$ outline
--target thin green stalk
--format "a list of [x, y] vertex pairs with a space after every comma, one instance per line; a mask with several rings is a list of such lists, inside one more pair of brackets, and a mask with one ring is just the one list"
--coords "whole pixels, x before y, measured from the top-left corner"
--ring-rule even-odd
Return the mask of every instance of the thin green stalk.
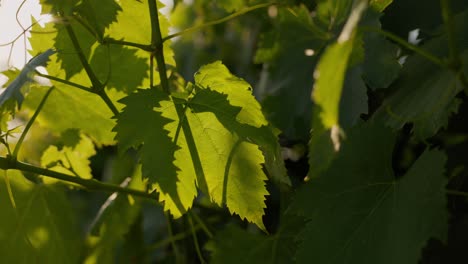
[[205, 233], [209, 238], [213, 238], [214, 237], [213, 233], [209, 230], [205, 223], [199, 217], [196, 213], [190, 213], [198, 224], [203, 230]]
[[176, 240], [174, 240], [174, 236], [171, 224], [170, 217], [167, 212], [163, 213], [165, 214], [167, 225], [168, 233], [170, 238], [171, 238], [170, 242], [176, 259], [176, 263], [180, 263], [181, 258], [178, 247], [177, 248]]
[[[186, 238], [187, 237], [191, 235], [191, 231], [186, 231], [179, 233], [165, 239], [157, 242], [145, 248], [144, 252], [150, 252], [173, 243]], [[200, 229], [202, 227], [198, 226], [194, 226], [196, 227], [194, 228], [196, 231]]]
[[148, 45], [131, 42], [121, 40], [117, 40], [112, 38], [104, 38], [102, 42], [102, 44], [111, 44], [127, 46], [133, 47], [150, 52], [152, 51], [152, 49], [151, 45]]
[[446, 29], [448, 39], [449, 57], [449, 62], [450, 66], [454, 68], [454, 70], [458, 71], [461, 65], [456, 40], [455, 33], [455, 27], [453, 21], [453, 14], [451, 10], [450, 4], [450, 0], [440, 0], [441, 9], [441, 13]]
[[191, 217], [189, 213], [188, 218], [188, 219], [191, 229], [192, 237], [194, 241], [195, 249], [200, 262], [201, 263], [206, 263], [206, 262], [203, 257], [202, 252], [201, 252], [197, 237], [195, 228]]
[[103, 85], [94, 73], [85, 56], [83, 53], [73, 29], [70, 24], [65, 24], [65, 27], [80, 61], [86, 72], [92, 84], [92, 88], [103, 100], [113, 113], [115, 116], [119, 113], [117, 109], [106, 93]]
[[110, 184], [94, 180], [89, 180], [66, 174], [42, 168], [33, 165], [18, 161], [14, 158], [10, 156], [5, 157], [0, 157], [0, 169], [5, 170], [13, 169], [22, 171], [34, 173], [40, 175], [57, 179], [67, 182], [74, 183], [80, 185], [88, 190], [93, 190], [113, 193], [114, 192], [123, 193], [133, 195], [144, 198], [153, 200], [158, 201], [157, 195], [151, 194], [143, 191], [127, 188], [122, 187], [118, 185]]
[[371, 32], [375, 32], [380, 34], [392, 40], [403, 47], [412, 51], [427, 59], [443, 68], [447, 68], [447, 65], [440, 59], [430, 53], [419, 47], [408, 42], [403, 39], [392, 33], [378, 28], [370, 27], [361, 27], [362, 30]]
[[99, 34], [95, 31], [84, 21], [77, 15], [73, 14], [72, 17], [73, 19], [83, 26], [83, 28], [84, 28], [100, 42], [102, 42], [102, 40], [99, 36]]
[[455, 190], [451, 190], [447, 189], [446, 192], [447, 194], [452, 195], [461, 196], [468, 197], [468, 192], [459, 191]]
[[52, 91], [53, 91], [54, 87], [50, 87], [44, 96], [41, 101], [30, 120], [29, 120], [18, 141], [14, 149], [12, 156], [15, 160], [16, 159], [20, 148], [29, 130], [37, 117], [42, 109], [47, 99]]
[[87, 92], [94, 93], [96, 92], [94, 91], [88, 87], [66, 80], [52, 76], [45, 74], [43, 74], [36, 70], [35, 72], [38, 76], [52, 80], [58, 82], [83, 90]]
[[87, 61], [87, 59], [82, 51], [77, 37], [76, 36], [72, 27], [70, 24], [66, 23], [65, 28], [71, 40], [73, 46], [78, 56], [80, 61], [86, 72], [89, 78], [94, 89], [98, 90], [103, 88], [102, 85], [96, 76], [91, 68], [91, 67]]
[[148, 0], [151, 22], [151, 44], [154, 51], [154, 55], [156, 58], [161, 85], [164, 91], [168, 94], [170, 93], [169, 84], [166, 72], [166, 68], [164, 56], [163, 51], [163, 44], [159, 22], [157, 5], [156, 0]]
[[238, 11], [234, 13], [223, 18], [205, 23], [201, 25], [195, 26], [181, 31], [167, 36], [162, 39], [163, 42], [178, 36], [200, 30], [204, 28], [222, 23], [230, 20], [247, 13], [255, 10], [273, 5], [280, 5], [277, 3], [262, 3], [264, 4], [260, 4], [249, 7]]

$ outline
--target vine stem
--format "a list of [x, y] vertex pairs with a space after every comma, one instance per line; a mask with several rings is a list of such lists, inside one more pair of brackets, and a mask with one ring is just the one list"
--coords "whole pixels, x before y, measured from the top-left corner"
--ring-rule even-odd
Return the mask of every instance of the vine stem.
[[12, 154], [12, 158], [16, 159], [21, 146], [27, 134], [31, 127], [34, 122], [45, 104], [46, 101], [50, 94], [54, 89], [54, 87], [50, 87], [47, 91], [46, 93], [39, 104], [33, 115], [26, 125], [26, 126], [21, 135], [16, 145]]
[[206, 262], [203, 257], [202, 252], [201, 252], [198, 240], [196, 233], [195, 227], [192, 220], [192, 218], [189, 213], [188, 216], [188, 221], [191, 229], [192, 237], [194, 241], [195, 249], [200, 263], [205, 264]]
[[459, 191], [457, 190], [453, 190], [447, 189], [446, 192], [447, 194], [452, 195], [461, 196], [468, 197], [468, 192]]
[[142, 50], [149, 51], [150, 51], [151, 53], [152, 49], [151, 45], [147, 45], [138, 43], [130, 42], [121, 40], [117, 40], [109, 37], [103, 39], [102, 44], [114, 44], [118, 45], [127, 46], [138, 48]]
[[169, 84], [167, 76], [166, 69], [165, 60], [163, 52], [163, 42], [161, 33], [156, 0], [148, 0], [151, 22], [151, 45], [154, 50], [153, 53], [156, 58], [160, 79], [161, 85], [164, 91], [168, 94], [170, 93]]
[[51, 80], [65, 84], [87, 92], [94, 93], [95, 95], [95, 91], [94, 91], [88, 87], [82, 85], [66, 80], [45, 74], [41, 73], [40, 72], [36, 70], [35, 72], [38, 76]]
[[73, 46], [77, 53], [79, 59], [89, 78], [91, 82], [92, 86], [92, 90], [102, 98], [105, 103], [113, 113], [115, 117], [119, 112], [118, 110], [110, 99], [105, 91], [104, 86], [97, 77], [94, 73], [85, 56], [81, 48], [78, 40], [71, 25], [66, 22], [65, 27], [70, 38]]
[[113, 193], [115, 192], [128, 194], [144, 198], [153, 200], [158, 201], [158, 196], [153, 194], [138, 190], [134, 189], [126, 188], [117, 185], [105, 183], [95, 180], [89, 180], [66, 174], [39, 167], [26, 163], [18, 161], [12, 156], [8, 156], [6, 157], [0, 157], [0, 169], [5, 170], [13, 169], [16, 170], [20, 170], [25, 172], [29, 172], [64, 181], [74, 183], [80, 185], [88, 190], [96, 190], [100, 191]]
[[363, 26], [365, 27], [361, 27], [362, 30], [370, 32], [375, 32], [384, 36], [392, 40], [398, 44], [416, 53], [434, 63], [437, 65], [441, 66], [443, 68], [447, 68], [447, 65], [440, 59], [430, 53], [419, 47], [410, 43], [394, 34], [390, 32], [377, 28]]
[[167, 36], [162, 39], [162, 42], [164, 42], [171, 39], [181, 35], [193, 32], [204, 28], [222, 23], [230, 20], [249, 12], [262, 8], [274, 5], [281, 5], [277, 3], [263, 3], [246, 8], [227, 16], [220, 19], [208, 22], [201, 25], [195, 26]]
[[455, 35], [455, 27], [453, 21], [453, 16], [450, 5], [450, 0], [440, 0], [441, 13], [446, 29], [448, 41], [449, 55], [449, 62], [450, 66], [454, 67], [454, 70], [458, 71], [461, 65], [459, 57], [457, 45]]

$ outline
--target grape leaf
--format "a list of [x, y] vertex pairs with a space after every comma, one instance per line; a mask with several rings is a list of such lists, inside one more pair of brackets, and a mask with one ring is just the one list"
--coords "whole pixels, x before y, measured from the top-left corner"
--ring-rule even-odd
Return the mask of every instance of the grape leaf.
[[[11, 263], [31, 263], [35, 262], [48, 263], [64, 263], [77, 262], [79, 258], [79, 245], [81, 241], [79, 228], [74, 222], [75, 217], [71, 205], [60, 187], [56, 185], [35, 184], [29, 181], [18, 171], [8, 170], [8, 174], [15, 202], [16, 208], [12, 207], [5, 188], [5, 184], [0, 184], [0, 206], [2, 210], [2, 216], [0, 220], [0, 253], [4, 262]], [[4, 182], [5, 171], [0, 171], [0, 180]]]
[[[126, 1], [119, 1], [122, 11], [118, 13], [116, 21], [106, 28], [105, 34], [115, 39], [122, 39], [126, 41], [142, 44], [151, 44], [151, 21], [149, 11], [148, 2], [146, 1], [124, 0]], [[163, 44], [164, 56], [166, 64], [175, 65], [174, 56], [173, 52], [170, 46], [172, 41], [165, 41]], [[170, 23], [165, 16], [160, 13], [158, 17], [162, 37], [168, 36]], [[147, 52], [142, 51], [138, 51], [138, 56], [148, 56]], [[158, 8], [162, 8], [164, 5], [157, 1]]]
[[[346, 74], [339, 106], [339, 116], [340, 124], [345, 132], [357, 124], [361, 115], [368, 112], [367, 99], [367, 88], [361, 77], [361, 66], [356, 66], [349, 69]], [[314, 108], [312, 129], [309, 144], [309, 169], [308, 176], [311, 178], [320, 176], [323, 171], [325, 171], [337, 155], [335, 144], [331, 137], [330, 129], [326, 129], [322, 123], [320, 117], [321, 110], [317, 104]]]
[[[364, 42], [363, 44], [365, 51], [365, 57], [363, 65], [363, 76], [370, 88], [374, 89], [381, 88], [387, 88], [399, 75], [401, 67], [398, 61], [397, 52], [398, 48], [383, 37], [383, 36], [376, 32], [365, 32], [362, 37]], [[374, 12], [371, 11], [367, 13], [362, 22], [362, 26], [371, 27], [371, 28], [380, 29], [381, 25], [379, 21], [380, 13]]]
[[250, 85], [242, 79], [232, 75], [226, 67], [219, 61], [202, 66], [195, 74], [195, 84], [199, 86], [209, 88], [212, 90], [227, 94], [227, 99], [232, 106], [237, 106], [241, 107], [237, 117], [238, 122], [250, 125], [256, 127], [267, 125], [267, 121], [263, 115], [260, 105], [256, 99], [252, 96], [252, 89]]
[[253, 233], [235, 226], [231, 225], [217, 233], [214, 238], [205, 245], [205, 248], [212, 253], [210, 263], [234, 263], [289, 263], [294, 258], [294, 254], [298, 243], [295, 238], [299, 233], [305, 222], [301, 217], [286, 214], [281, 217], [282, 221], [278, 230], [273, 234], [267, 235], [263, 234]]
[[[159, 127], [165, 129], [173, 140], [168, 142], [165, 149], [169, 151], [166, 165], [175, 158], [174, 163], [169, 165], [179, 169], [171, 168], [173, 173], [177, 173], [177, 177], [166, 175], [157, 179], [155, 187], [160, 194], [160, 200], [164, 201], [165, 209], [170, 211], [177, 218], [191, 206], [192, 201], [196, 194], [195, 184], [215, 203], [221, 206], [226, 205], [231, 213], [236, 213], [242, 218], [254, 223], [264, 230], [262, 220], [266, 191], [265, 184], [266, 176], [262, 170], [262, 165], [265, 161], [262, 152], [254, 142], [268, 139], [270, 134], [275, 138], [271, 130], [266, 130], [265, 126], [256, 127], [263, 124], [267, 124], [258, 104], [254, 99], [247, 83], [229, 73], [225, 66], [217, 62], [201, 68], [195, 78], [196, 81], [192, 93], [196, 94], [186, 100], [174, 97], [169, 100], [159, 100], [160, 104], [155, 110], [161, 113], [165, 120], [177, 120], [178, 122], [167, 122]], [[268, 132], [264, 137], [252, 135], [252, 142], [246, 139], [243, 129], [245, 128]], [[134, 140], [118, 140], [125, 146], [135, 145]], [[144, 162], [157, 163], [157, 159], [142, 161], [143, 167], [150, 166]], [[153, 136], [154, 132], [146, 140], [151, 142], [161, 140]], [[149, 149], [149, 155], [154, 156], [154, 148]], [[142, 104], [135, 99], [135, 104]], [[151, 107], [155, 107], [155, 103], [151, 103]], [[164, 180], [165, 186], [160, 185]], [[145, 142], [143, 147], [149, 143]]]
[[[395, 92], [385, 100], [380, 108], [378, 109], [373, 118], [377, 120], [383, 120], [385, 123], [393, 128], [398, 129], [407, 123], [413, 123], [413, 129], [415, 136], [419, 139], [424, 139], [432, 136], [441, 128], [447, 125], [449, 116], [453, 113], [457, 111], [460, 101], [455, 96], [464, 89], [456, 73], [448, 69], [443, 68], [420, 56], [416, 55], [409, 56], [404, 65], [399, 79], [394, 85]], [[446, 34], [428, 41], [421, 48], [439, 57], [448, 57], [447, 42]], [[460, 48], [460, 54], [462, 58], [467, 58], [468, 51], [467, 47], [468, 39], [468, 34], [457, 34], [455, 40]], [[454, 17], [454, 26], [457, 28], [466, 28], [468, 25], [468, 10]]]
[[102, 45], [95, 48], [90, 64], [94, 72], [101, 82], [106, 84], [109, 87], [115, 88], [116, 90], [124, 92], [128, 94], [134, 91], [137, 87], [141, 87], [143, 85], [144, 79], [148, 77], [149, 66], [146, 59], [139, 56], [136, 50], [119, 45], [112, 45], [108, 46]]
[[126, 106], [117, 118], [117, 124], [114, 129], [117, 133], [116, 139], [121, 152], [126, 150], [131, 147], [137, 147], [142, 145], [140, 151], [142, 167], [142, 177], [148, 178], [149, 182], [159, 193], [159, 200], [164, 203], [164, 209], [169, 210], [176, 218], [181, 216], [190, 207], [197, 193], [195, 183], [195, 176], [189, 172], [179, 173], [177, 159], [181, 159], [183, 163], [190, 164], [190, 156], [181, 158], [177, 156], [177, 151], [178, 147], [173, 140], [176, 127], [168, 130], [168, 126], [175, 124], [177, 126], [176, 122], [171, 122], [174, 118], [170, 119], [166, 118], [160, 112], [153, 110], [160, 105], [157, 103], [164, 100], [172, 104], [167, 95], [157, 90], [140, 90], [136, 93], [132, 94], [121, 100]]
[[78, 4], [79, 0], [40, 0], [42, 9], [43, 14], [44, 13], [48, 13], [52, 12], [54, 13], [59, 12], [64, 15], [71, 15], [76, 5]]
[[41, 54], [36, 56], [27, 63], [16, 78], [7, 86], [5, 91], [0, 95], [0, 107], [8, 100], [12, 98], [16, 100], [19, 108], [20, 108], [24, 98], [23, 94], [21, 93], [21, 89], [25, 84], [31, 80], [32, 71], [34, 71], [36, 67], [45, 66], [46, 63], [51, 55], [55, 53], [55, 50], [49, 49]]
[[273, 26], [271, 30], [261, 35], [255, 58], [255, 63], [264, 63], [263, 81], [255, 88], [255, 92], [270, 120], [274, 126], [279, 128], [288, 138], [308, 138], [304, 132], [309, 131], [310, 123], [310, 109], [312, 105], [310, 94], [313, 84], [312, 72], [316, 63], [317, 55], [308, 56], [306, 52], [318, 53], [323, 47], [328, 37], [324, 31], [315, 25], [310, 15], [310, 11], [304, 6], [290, 8], [278, 8], [278, 15], [272, 19]]
[[[3, 131], [7, 131], [8, 129], [8, 123], [15, 114], [17, 109], [17, 104], [16, 100], [6, 100], [0, 107], [0, 130]], [[20, 71], [16, 69], [13, 69], [1, 72], [1, 74], [8, 78], [8, 81], [4, 84], [6, 87], [19, 75]]]
[[299, 191], [290, 209], [310, 219], [301, 236], [302, 242], [296, 255], [298, 263], [308, 263], [312, 260], [323, 263], [416, 263], [420, 255], [420, 251], [431, 236], [442, 240], [446, 239], [447, 220], [444, 169], [446, 157], [441, 151], [433, 150], [424, 152], [403, 177], [397, 181], [392, 174], [392, 154], [395, 138], [390, 129], [374, 124], [367, 124], [351, 130], [338, 156], [322, 177], [312, 179]]
[[[237, 213], [241, 218], [245, 218], [254, 223], [264, 230], [262, 220], [263, 210], [265, 206], [264, 200], [267, 193], [264, 182], [266, 178], [261, 165], [264, 161], [262, 153], [257, 145], [244, 141], [221, 124], [213, 113], [207, 112], [192, 113], [189, 109], [186, 113], [182, 122], [187, 122], [190, 126], [190, 135], [186, 135], [185, 131], [181, 131], [176, 142], [180, 149], [175, 152], [175, 164], [180, 170], [177, 178], [189, 179], [184, 181], [190, 183], [193, 173], [197, 176], [196, 181], [197, 185], [212, 201], [221, 206], [226, 205], [231, 213]], [[162, 101], [160, 110], [164, 109], [163, 116], [170, 119], [177, 120], [178, 116], [173, 102], [166, 102]], [[164, 128], [172, 132], [170, 136], [174, 138], [178, 123], [170, 123]], [[201, 168], [193, 164], [198, 158]], [[187, 138], [193, 136], [194, 141], [189, 143]], [[197, 150], [197, 155], [192, 153], [193, 147]]]
[[90, 0], [82, 0], [76, 7], [75, 9], [79, 16], [80, 16], [95, 30], [96, 34], [99, 38], [103, 38], [105, 28], [107, 28], [111, 23], [116, 21], [117, 13], [122, 10], [118, 4], [113, 0], [96, 1]]
[[315, 19], [327, 26], [325, 28], [331, 29], [339, 27], [346, 20], [352, 5], [353, 1], [349, 0], [322, 0], [318, 1], [316, 9], [317, 14]]
[[49, 169], [71, 175], [75, 175], [82, 178], [91, 179], [92, 177], [89, 158], [96, 154], [93, 143], [89, 138], [75, 130], [68, 130], [63, 134], [75, 134], [78, 138], [77, 142], [66, 142], [65, 140], [60, 148], [56, 146], [52, 145], [46, 149], [41, 158], [41, 165]]
[[[98, 95], [70, 86], [64, 84], [60, 82], [52, 81], [55, 88], [50, 95], [37, 119], [36, 119], [42, 126], [47, 128], [56, 134], [60, 134], [68, 129], [77, 128], [90, 137], [98, 144], [110, 144], [114, 143], [114, 135], [111, 131], [116, 122], [110, 118], [114, 115]], [[30, 39], [31, 45], [34, 51], [41, 51], [46, 50], [52, 45], [54, 45], [54, 39], [57, 33], [54, 29], [53, 23], [47, 23], [43, 29], [38, 25], [34, 25], [32, 35]], [[46, 91], [45, 87], [38, 87], [35, 85], [25, 99], [24, 104], [26, 108], [31, 109], [31, 114], [34, 112]], [[51, 56], [51, 60], [47, 65], [46, 69], [49, 75], [59, 78], [65, 79], [68, 73], [64, 69], [63, 62], [56, 59], [59, 55], [55, 54]], [[86, 87], [91, 87], [90, 81], [83, 69], [80, 72], [70, 77], [70, 81]], [[116, 90], [106, 90], [108, 95], [114, 100], [121, 96]], [[67, 54], [69, 55], [78, 56], [75, 54]], [[62, 52], [58, 50], [58, 54]]]
[[[89, 254], [86, 259], [85, 263], [89, 264], [94, 263], [114, 263], [119, 254], [118, 247], [125, 239], [125, 235], [128, 233], [131, 226], [137, 219], [141, 209], [142, 203], [140, 199], [136, 199], [132, 196], [114, 193], [110, 195], [101, 207], [96, 217], [93, 222], [91, 233], [88, 238], [91, 242], [92, 246]], [[142, 181], [140, 168], [135, 169], [133, 173], [128, 167], [122, 170], [121, 163], [128, 164], [128, 156], [118, 157], [113, 167], [114, 171], [113, 178], [118, 179], [125, 178], [132, 174], [131, 179], [127, 186], [132, 189], [145, 190], [147, 185]]]
[[367, 95], [367, 88], [362, 78], [362, 72], [361, 67], [352, 67], [347, 70], [344, 81], [342, 93], [339, 106], [339, 118], [340, 126], [344, 128], [344, 129], [353, 127], [357, 123], [360, 118], [361, 114], [368, 114]]
[[[66, 79], [69, 79], [80, 72], [84, 68], [80, 60], [68, 33], [65, 26], [61, 24], [55, 24], [55, 29], [57, 33], [54, 40], [54, 45], [55, 49], [59, 51], [57, 54], [57, 59], [61, 64], [63, 70], [65, 70], [66, 75]], [[87, 60], [91, 54], [93, 45], [96, 43], [96, 40], [92, 34], [84, 28], [84, 27], [74, 20], [72, 20], [69, 25], [73, 30], [74, 34], [75, 34], [82, 52]], [[40, 36], [40, 33], [32, 36], [42, 37], [40, 39], [49, 38], [53, 35], [49, 33], [49, 34]], [[37, 50], [38, 45], [32, 50]], [[41, 44], [41, 46], [45, 44]]]
[[[243, 110], [252, 111], [260, 111], [258, 103], [247, 100], [244, 101], [244, 104], [237, 107], [230, 104], [229, 95], [206, 88], [200, 87], [188, 104], [192, 111], [196, 113], [209, 112], [213, 113], [221, 124], [228, 130], [238, 135], [243, 140], [247, 140], [259, 145], [265, 156], [265, 165], [269, 175], [275, 183], [280, 184], [292, 185], [287, 175], [281, 155], [281, 149], [278, 143], [277, 136], [274, 131], [270, 126], [263, 126], [258, 128], [241, 122], [246, 122], [239, 117], [239, 113]], [[243, 94], [242, 89], [239, 89], [237, 94]], [[224, 66], [219, 68], [224, 72]], [[231, 92], [231, 96], [236, 94], [236, 92]], [[247, 105], [252, 106], [248, 109]], [[226, 87], [229, 84], [225, 83]], [[217, 89], [221, 91], [222, 89]]]
[[[57, 85], [50, 95], [43, 108], [40, 114], [36, 120], [42, 125], [46, 127], [56, 134], [59, 134], [71, 128], [75, 128], [79, 129], [88, 136], [92, 138], [98, 145], [103, 144], [108, 145], [113, 144], [115, 134], [111, 131], [116, 122], [110, 117], [114, 116], [104, 103], [97, 95], [62, 85]], [[40, 101], [43, 97], [46, 91], [45, 87], [34, 87], [25, 100], [25, 106], [30, 109], [36, 109]]]

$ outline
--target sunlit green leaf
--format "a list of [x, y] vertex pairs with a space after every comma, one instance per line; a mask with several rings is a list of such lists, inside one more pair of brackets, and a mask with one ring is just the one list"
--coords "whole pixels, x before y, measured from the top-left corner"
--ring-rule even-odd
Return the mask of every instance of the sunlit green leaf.
[[74, 134], [77, 139], [75, 142], [64, 140], [62, 147], [50, 146], [46, 149], [41, 158], [41, 166], [70, 175], [75, 175], [82, 178], [91, 179], [92, 177], [89, 158], [96, 154], [92, 141], [84, 135], [80, 135], [78, 131], [74, 130], [69, 131], [65, 131], [65, 134]]
[[149, 67], [148, 60], [137, 55], [138, 54], [135, 49], [131, 49], [118, 45], [103, 46], [105, 45], [96, 48], [92, 57], [90, 63], [96, 75], [100, 81], [117, 90], [122, 91], [128, 94], [132, 92], [138, 87], [142, 87], [144, 79], [148, 76]]
[[87, 0], [82, 0], [75, 9], [78, 14], [87, 22], [96, 33], [96, 35], [102, 38], [104, 31], [111, 23], [116, 21], [117, 13], [122, 10], [115, 0], [104, 0], [99, 1]]

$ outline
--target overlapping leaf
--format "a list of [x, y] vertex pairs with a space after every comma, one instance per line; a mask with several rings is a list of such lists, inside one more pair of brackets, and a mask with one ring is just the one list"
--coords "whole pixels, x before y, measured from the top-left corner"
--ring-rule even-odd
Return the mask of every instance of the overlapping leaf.
[[35, 184], [25, 178], [20, 172], [9, 170], [8, 175], [11, 186], [16, 208], [13, 207], [4, 184], [5, 171], [0, 171], [0, 206], [2, 210], [2, 216], [0, 220], [0, 252], [2, 261], [9, 263], [30, 263], [34, 262], [51, 263], [66, 263], [79, 261], [79, 245], [80, 241], [79, 228], [75, 223], [72, 207], [62, 189], [58, 186]]
[[[40, 114], [37, 119], [40, 124], [49, 129], [56, 134], [60, 134], [68, 129], [77, 128], [93, 139], [97, 144], [112, 144], [114, 136], [111, 130], [115, 123], [111, 118], [113, 114], [101, 98], [95, 94], [58, 82], [53, 81], [52, 84], [56, 87], [50, 95]], [[61, 50], [59, 49], [57, 55], [52, 55], [47, 67], [48, 74], [55, 77], [64, 79], [70, 76], [70, 81], [86, 87], [91, 87], [89, 78], [82, 68], [77, 74], [76, 69], [68, 72], [63, 60], [57, 60], [58, 54], [73, 56], [77, 59], [77, 54], [72, 52], [73, 48], [69, 46]], [[34, 51], [44, 51], [57, 44], [56, 39], [57, 32], [54, 28], [53, 23], [48, 23], [44, 29], [37, 25], [33, 27], [34, 33], [30, 39], [30, 41]], [[47, 90], [43, 87], [34, 86], [24, 103], [27, 108], [35, 110]], [[122, 95], [112, 91], [108, 91], [109, 96], [113, 99]], [[70, 58], [70, 63], [76, 63], [80, 64], [80, 62]]]
[[[375, 115], [375, 119], [383, 120], [390, 126], [397, 129], [402, 127], [407, 123], [413, 123], [413, 130], [417, 138], [424, 139], [433, 135], [441, 128], [447, 125], [449, 116], [457, 111], [460, 101], [456, 96], [463, 88], [458, 75], [452, 71], [434, 63], [418, 55], [412, 55], [407, 60], [403, 67], [399, 81], [395, 83], [396, 92], [386, 100]], [[447, 45], [447, 37], [444, 35], [427, 42], [422, 48], [440, 57], [444, 57], [448, 56]], [[457, 34], [456, 41], [461, 50], [461, 54], [462, 58], [467, 58], [468, 51], [467, 47], [468, 39], [468, 34]], [[467, 11], [455, 17], [455, 28], [466, 28], [468, 25], [468, 12]]]
[[158, 102], [162, 101], [172, 103], [168, 101], [168, 96], [157, 90], [139, 90], [138, 92], [123, 99], [122, 101], [126, 106], [123, 111], [117, 118], [117, 124], [114, 130], [117, 132], [116, 140], [118, 141], [120, 151], [125, 151], [131, 147], [138, 148], [141, 144], [140, 153], [140, 158], [142, 165], [142, 177], [148, 178], [149, 182], [159, 193], [159, 200], [164, 203], [165, 210], [170, 210], [175, 217], [180, 217], [191, 205], [197, 193], [195, 183], [195, 175], [185, 172], [185, 174], [178, 173], [179, 164], [173, 160], [179, 158], [185, 163], [190, 165], [190, 156], [184, 157], [178, 157], [176, 151], [178, 148], [174, 139], [174, 134], [177, 129], [168, 129], [168, 125], [174, 124], [177, 126], [176, 122], [170, 122], [173, 120], [162, 116], [160, 112], [153, 110], [159, 105]]
[[363, 19], [362, 24], [363, 26], [372, 28], [372, 30], [367, 32], [364, 32], [362, 37], [364, 42], [365, 56], [363, 66], [363, 76], [370, 88], [374, 89], [381, 88], [387, 88], [399, 75], [401, 68], [397, 56], [397, 47], [384, 38], [383, 36], [376, 32], [371, 32], [374, 30], [378, 30], [382, 27], [379, 21], [380, 13], [370, 10]]
[[141, 145], [140, 151], [143, 168], [143, 176], [148, 178], [158, 192], [166, 210], [170, 211], [175, 217], [179, 217], [190, 207], [197, 193], [196, 186], [202, 191], [215, 203], [221, 206], [227, 206], [231, 213], [235, 213], [264, 229], [262, 219], [266, 191], [265, 184], [266, 176], [262, 170], [262, 165], [265, 161], [262, 151], [257, 144], [261, 144], [263, 148], [269, 151], [276, 150], [277, 145], [275, 136], [262, 115], [259, 104], [255, 100], [247, 83], [229, 73], [226, 67], [217, 62], [201, 68], [196, 76], [194, 95], [186, 100], [175, 98], [169, 98], [157, 91], [140, 91], [127, 97], [122, 102], [127, 105], [119, 116], [116, 128], [118, 141], [123, 150]]
[[[119, 4], [123, 12], [119, 12], [116, 19], [116, 22], [112, 23], [104, 32], [112, 38], [142, 44], [151, 44], [151, 22], [148, 3], [147, 1], [136, 1], [128, 0], [126, 1], [120, 1]], [[173, 52], [170, 46], [170, 41], [164, 41], [164, 56], [166, 64], [175, 65], [175, 62], [173, 58]], [[163, 37], [167, 36], [169, 31], [169, 22], [166, 17], [159, 13], [159, 22], [161, 33]], [[157, 1], [158, 8], [162, 8], [164, 5]], [[147, 53], [139, 51], [139, 55], [143, 55]]]
[[311, 106], [310, 95], [313, 83], [312, 72], [316, 62], [316, 56], [308, 56], [307, 52], [318, 53], [323, 47], [328, 37], [326, 33], [315, 25], [308, 9], [304, 6], [285, 9], [279, 7], [277, 16], [272, 19], [273, 26], [272, 30], [261, 35], [259, 46], [255, 56], [255, 63], [265, 63], [264, 80], [255, 90], [271, 122], [277, 127], [289, 138], [307, 138], [303, 131], [309, 131], [310, 123], [310, 110]]
[[206, 244], [205, 248], [212, 252], [210, 263], [251, 263], [273, 263], [271, 264], [289, 263], [293, 259], [298, 242], [295, 238], [299, 232], [305, 221], [300, 217], [286, 214], [281, 218], [283, 220], [279, 229], [276, 233], [268, 235], [262, 234], [255, 234], [234, 226], [230, 226], [216, 234], [213, 240]]
[[116, 21], [117, 13], [122, 10], [115, 0], [94, 1], [90, 0], [84, 0], [79, 3], [75, 9], [79, 15], [83, 18], [94, 31], [99, 38], [102, 38], [105, 30], [111, 23]]
[[[353, 18], [350, 17], [339, 37], [337, 42], [328, 46], [321, 58], [314, 72], [315, 83], [312, 93], [312, 99], [315, 103], [313, 113], [311, 136], [309, 147], [309, 163], [310, 167], [309, 174], [310, 177], [316, 177], [329, 166], [340, 146], [340, 142], [343, 135], [343, 128], [350, 128], [356, 123], [361, 113], [367, 113], [367, 100], [366, 87], [361, 78], [360, 74], [361, 70], [357, 65], [348, 70], [351, 59], [356, 61], [353, 63], [358, 63], [360, 59], [361, 50], [357, 48], [360, 40], [356, 33], [357, 22], [361, 17], [365, 7], [361, 4], [353, 9]], [[354, 20], [354, 24], [349, 22]]]
[[[138, 219], [142, 204], [140, 200], [128, 195], [115, 193], [110, 195], [106, 201], [102, 205], [92, 224], [90, 232], [89, 240], [92, 245], [89, 254], [86, 259], [86, 263], [90, 264], [95, 263], [114, 263], [116, 258], [127, 257], [117, 250], [124, 240], [130, 229], [132, 224]], [[120, 157], [117, 157], [113, 167], [114, 172], [113, 177], [114, 182], [123, 178], [129, 188], [141, 190], [146, 190], [146, 185], [142, 181], [140, 167], [135, 170], [134, 165], [131, 161], [129, 162], [128, 156], [124, 155]], [[131, 175], [131, 179], [125, 178]]]
[[[96, 154], [92, 140], [81, 134], [76, 130], [70, 130], [65, 132], [63, 144], [60, 148], [53, 145], [46, 149], [41, 158], [41, 164], [43, 167], [70, 175], [75, 175], [82, 178], [91, 179], [92, 177], [89, 158]], [[71, 138], [71, 137], [75, 138], [71, 140], [66, 140]]]
[[391, 163], [395, 137], [389, 129], [373, 124], [368, 124], [352, 130], [349, 134], [338, 157], [322, 177], [311, 180], [297, 195], [291, 209], [311, 219], [300, 236], [303, 240], [296, 255], [298, 263], [308, 263], [312, 260], [323, 263], [416, 263], [420, 255], [420, 251], [431, 236], [444, 240], [446, 236], [447, 222], [444, 169], [446, 157], [441, 151], [433, 150], [424, 152], [406, 174], [399, 180], [394, 179]]

